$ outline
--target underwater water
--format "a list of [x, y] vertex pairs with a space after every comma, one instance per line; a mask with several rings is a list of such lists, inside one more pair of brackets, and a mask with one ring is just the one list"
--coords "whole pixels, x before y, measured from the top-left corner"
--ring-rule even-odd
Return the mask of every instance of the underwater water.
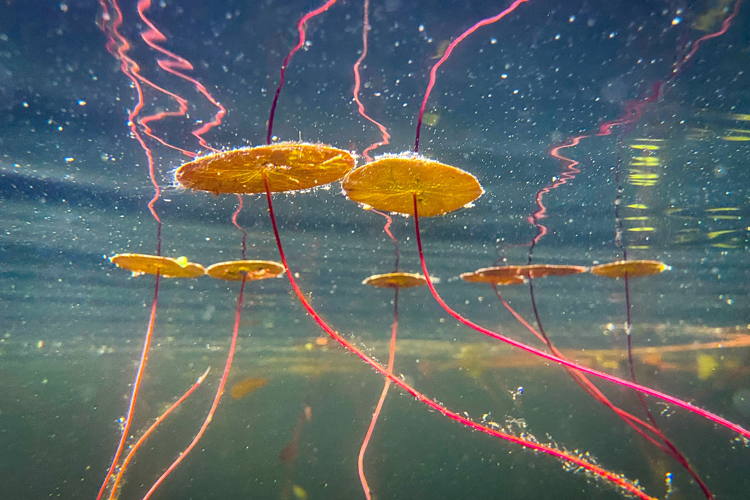
[[[141, 498], [194, 438], [206, 418], [221, 380], [236, 325], [237, 346], [223, 396], [200, 442], [153, 493], [153, 499], [365, 499], [356, 460], [385, 379], [335, 341], [308, 315], [285, 276], [251, 282], [179, 277], [136, 276], [110, 262], [119, 253], [160, 254], [206, 265], [242, 259], [242, 228], [246, 233], [246, 259], [281, 260], [264, 193], [236, 196], [185, 189], [175, 183], [175, 171], [195, 154], [264, 144], [282, 62], [299, 38], [297, 23], [323, 1], [3, 1], [0, 11], [0, 495], [1, 499], [96, 499], [118, 447], [152, 310], [153, 337], [124, 452], [210, 367], [209, 375], [140, 447], [115, 492], [109, 479], [104, 497]], [[551, 342], [570, 360], [594, 370], [659, 390], [747, 429], [750, 425], [750, 70], [750, 4], [731, 1], [589, 1], [529, 0], [450, 47], [471, 26], [512, 6], [511, 2], [374, 0], [368, 3], [368, 53], [359, 67], [363, 108], [391, 134], [370, 156], [410, 152], [431, 69], [448, 51], [426, 105], [419, 152], [426, 157], [464, 170], [477, 177], [485, 192], [470, 206], [419, 221], [425, 261], [442, 299], [466, 319], [546, 352], [552, 352], [504, 307], [490, 284], [465, 282], [459, 275], [492, 266], [539, 264], [592, 266], [624, 259], [660, 261], [670, 267], [656, 275], [615, 280], [587, 273], [534, 279], [518, 285], [497, 287], [501, 295], [531, 326], [542, 324]], [[458, 323], [424, 286], [399, 289], [395, 376], [466, 419], [586, 460], [637, 483], [650, 498], [707, 499], [689, 468], [718, 499], [750, 499], [750, 437], [666, 401], [645, 397], [653, 422], [687, 460], [687, 468], [582, 389], [565, 369]], [[615, 499], [631, 494], [565, 461], [463, 426], [391, 384], [363, 462], [372, 498]], [[273, 195], [273, 208], [291, 273], [316, 311], [341, 337], [385, 366], [394, 315], [395, 291], [361, 284], [370, 275], [398, 270], [422, 274], [413, 216], [392, 215], [397, 250], [384, 228], [386, 219], [346, 198], [338, 181], [328, 186]], [[341, 0], [305, 23], [307, 41], [288, 63], [275, 114], [273, 141], [306, 141], [351, 150], [362, 167], [367, 147], [384, 139], [376, 126], [361, 115], [353, 97], [355, 63], [362, 54], [364, 0]], [[633, 390], [589, 376], [612, 403], [646, 422], [648, 413]], [[631, 317], [632, 369], [628, 359], [627, 305]], [[227, 110], [220, 120], [208, 95]], [[235, 316], [242, 287], [241, 317]]]

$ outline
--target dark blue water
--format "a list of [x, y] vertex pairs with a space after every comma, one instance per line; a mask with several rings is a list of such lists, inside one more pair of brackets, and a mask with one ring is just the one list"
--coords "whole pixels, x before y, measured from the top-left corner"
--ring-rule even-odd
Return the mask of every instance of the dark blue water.
[[[685, 63], [698, 38], [718, 31], [734, 2], [566, 2], [531, 0], [500, 21], [469, 36], [442, 67], [428, 104], [420, 152], [476, 175], [486, 192], [472, 207], [421, 221], [426, 260], [445, 302], [476, 322], [537, 347], [542, 345], [504, 309], [490, 287], [463, 282], [458, 275], [497, 263], [525, 264], [536, 229], [527, 219], [536, 209], [535, 194], [562, 173], [562, 164], [547, 153], [552, 145], [581, 134], [592, 134], [661, 82], [661, 91], [631, 126], [614, 128], [609, 136], [587, 138], [563, 153], [579, 162], [576, 178], [545, 195], [547, 233], [534, 248], [533, 262], [589, 266], [623, 258], [614, 236], [620, 224], [629, 259], [663, 260], [672, 270], [629, 282], [637, 380], [750, 428], [750, 312], [748, 250], [750, 123], [750, 7], [744, 4], [724, 35], [705, 41]], [[105, 258], [120, 253], [156, 253], [157, 226], [146, 205], [153, 195], [145, 153], [128, 129], [127, 116], [136, 104], [134, 87], [106, 47], [101, 4], [71, 0], [60, 2], [5, 2], [0, 8], [0, 485], [3, 499], [95, 498], [116, 448], [154, 293], [154, 276], [132, 277]], [[238, 350], [227, 388], [248, 377], [264, 377], [269, 383], [240, 399], [224, 396], [204, 439], [152, 498], [365, 498], [357, 476], [357, 454], [384, 380], [332, 342], [316, 344], [323, 333], [304, 311], [284, 278], [247, 284]], [[396, 371], [420, 391], [477, 421], [493, 422], [570, 452], [591, 453], [602, 467], [638, 481], [652, 497], [665, 498], [665, 474], [674, 474], [672, 499], [705, 498], [685, 470], [583, 392], [561, 368], [531, 358], [458, 324], [435, 302], [426, 288], [402, 290]], [[623, 493], [545, 456], [464, 428], [425, 407], [398, 389], [391, 389], [364, 463], [375, 498], [621, 499]], [[167, 39], [159, 44], [191, 62], [193, 76], [227, 109], [227, 116], [204, 137], [217, 150], [261, 144], [282, 61], [297, 38], [296, 23], [316, 1], [156, 2], [146, 13]], [[393, 270], [393, 244], [382, 230], [384, 219], [348, 201], [337, 183], [326, 189], [274, 196], [274, 208], [291, 268], [317, 311], [347, 339], [384, 363], [393, 314], [393, 292], [360, 285], [368, 275]], [[192, 438], [204, 419], [226, 358], [239, 285], [205, 278], [161, 280], [154, 342], [131, 432], [136, 438], [211, 365], [210, 377], [140, 450], [118, 498], [140, 498]], [[503, 2], [387, 0], [370, 5], [369, 53], [362, 67], [362, 100], [369, 114], [388, 128], [392, 141], [374, 154], [397, 153], [412, 149], [417, 115], [431, 69], [449, 42], [476, 22], [507, 7]], [[290, 62], [273, 129], [277, 139], [321, 142], [360, 152], [381, 138], [376, 128], [356, 112], [352, 66], [361, 53], [363, 2], [343, 0], [307, 24], [308, 44]], [[535, 281], [534, 290], [541, 321], [551, 340], [573, 360], [627, 379], [624, 282], [583, 274]], [[174, 186], [173, 171], [189, 157], [147, 138], [155, 160], [155, 180], [164, 190], [154, 207], [162, 221], [162, 254], [206, 264], [241, 258], [241, 234], [230, 222], [237, 198], [186, 191]], [[750, 450], [734, 433], [677, 408], [648, 399], [655, 419], [718, 499], [750, 499]], [[140, 35], [145, 26], [132, 3], [123, 3], [120, 29], [144, 78], [189, 100], [188, 115], [150, 123], [155, 135], [178, 148], [201, 150], [191, 130], [213, 119], [216, 109], [191, 85], [163, 71]], [[264, 197], [247, 195], [238, 221], [248, 234], [247, 258], [279, 260]], [[412, 218], [395, 216], [392, 231], [400, 242], [400, 269], [420, 271]], [[530, 322], [533, 318], [528, 285], [502, 288], [502, 295]], [[645, 419], [639, 400], [627, 390], [596, 382], [613, 402]], [[143, 115], [177, 109], [175, 101], [146, 86]], [[305, 406], [313, 417], [302, 426], [294, 460], [279, 459]], [[616, 220], [617, 172], [622, 193]]]

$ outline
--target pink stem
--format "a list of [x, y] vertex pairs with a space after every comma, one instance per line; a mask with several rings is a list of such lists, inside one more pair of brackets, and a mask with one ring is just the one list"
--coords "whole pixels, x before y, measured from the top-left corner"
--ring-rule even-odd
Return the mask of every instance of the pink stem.
[[516, 9], [521, 4], [530, 0], [515, 0], [510, 6], [495, 16], [484, 19], [478, 22], [455, 39], [447, 48], [444, 54], [431, 69], [429, 83], [423, 99], [418, 117], [416, 132], [414, 152], [418, 152], [420, 139], [421, 127], [426, 106], [428, 100], [436, 81], [436, 75], [439, 68], [450, 56], [454, 48], [467, 37], [481, 27], [487, 25], [495, 23]]
[[363, 150], [362, 154], [368, 162], [372, 161], [372, 157], [368, 153], [380, 146], [389, 144], [390, 135], [388, 133], [386, 128], [367, 114], [364, 106], [359, 97], [359, 93], [361, 86], [361, 80], [359, 68], [367, 55], [368, 49], [368, 34], [371, 28], [369, 24], [369, 0], [364, 0], [364, 14], [362, 40], [363, 44], [362, 53], [354, 65], [353, 68], [355, 83], [353, 91], [353, 97], [357, 105], [359, 114], [372, 123], [377, 126], [381, 134], [382, 140], [372, 144]]
[[157, 309], [160, 274], [156, 274], [154, 296], [149, 321], [141, 355], [136, 374], [127, 413], [125, 419], [122, 434], [117, 447], [111, 466], [110, 466], [97, 496], [97, 500], [101, 499], [115, 470], [126, 441], [127, 441], [143, 376], [147, 362], [150, 345], [152, 340]]
[[[358, 471], [361, 483], [367, 500], [371, 500], [370, 489], [365, 476], [363, 463], [365, 453], [383, 405], [391, 383], [390, 379], [386, 378], [383, 389], [370, 423], [367, 433], [361, 446], [358, 458]], [[398, 327], [398, 287], [395, 288], [394, 311], [394, 317], [390, 345], [389, 359], [387, 369], [388, 373], [392, 374], [394, 365], [396, 340]]]
[[[169, 59], [157, 59], [158, 66], [164, 70], [192, 84], [198, 92], [204, 96], [210, 103], [218, 109], [213, 120], [192, 131], [192, 135], [198, 139], [201, 146], [212, 151], [218, 151], [206, 143], [203, 135], [215, 127], [220, 125], [225, 114], [226, 110], [208, 91], [200, 82], [179, 70], [193, 71], [193, 66], [189, 61], [157, 44], [167, 39], [146, 16], [145, 11], [151, 7], [151, 0], [138, 0], [137, 10], [141, 19], [149, 28], [141, 33], [142, 39], [153, 49], [164, 55]], [[180, 115], [187, 115], [187, 100], [165, 90], [163, 91], [179, 101], [181, 110]], [[148, 118], [159, 120], [161, 113]], [[148, 123], [144, 118], [141, 123]]]
[[240, 323], [244, 291], [247, 277], [243, 276], [238, 297], [238, 302], [235, 314], [235, 320], [231, 342], [225, 366], [216, 394], [209, 412], [197, 434], [189, 445], [157, 480], [151, 487], [143, 498], [143, 500], [148, 500], [159, 486], [171, 473], [191, 451], [196, 445], [203, 435], [211, 421], [215, 411], [219, 404], [231, 367], [235, 351], [238, 335], [238, 331]]
[[717, 32], [704, 35], [694, 42], [692, 49], [689, 52], [673, 69], [672, 74], [669, 79], [673, 79], [683, 71], [686, 65], [692, 58], [703, 42], [723, 35], [728, 30], [739, 11], [742, 0], [737, 0], [734, 6], [732, 13], [725, 19], [724, 19], [720, 28]]
[[299, 42], [290, 51], [283, 61], [280, 71], [280, 79], [273, 100], [269, 116], [266, 145], [271, 144], [273, 133], [273, 126], [276, 109], [280, 93], [285, 83], [285, 74], [286, 68], [293, 55], [304, 45], [306, 37], [304, 24], [310, 19], [329, 9], [338, 0], [329, 0], [320, 7], [308, 13], [298, 22], [297, 27], [299, 35]]
[[478, 424], [456, 413], [449, 410], [416, 390], [400, 378], [395, 376], [380, 364], [365, 354], [341, 336], [318, 315], [298, 286], [288, 266], [281, 242], [277, 226], [267, 179], [264, 174], [264, 180], [269, 212], [280, 257], [291, 286], [303, 306], [314, 320], [330, 337], [392, 382], [435, 411], [474, 430], [485, 433], [535, 451], [542, 452], [579, 466], [627, 491], [628, 493], [644, 500], [655, 500], [640, 489], [637, 485], [630, 482], [621, 476], [608, 471], [596, 465], [557, 449]]
[[145, 441], [166, 418], [170, 414], [178, 407], [200, 386], [207, 376], [210, 371], [210, 366], [206, 370], [183, 396], [176, 401], [159, 417], [156, 420], [132, 447], [125, 459], [123, 460], [109, 496], [109, 500], [114, 500], [117, 496], [117, 488], [129, 463], [132, 459], [136, 452]]
[[[615, 405], [583, 374], [567, 367], [565, 369], [579, 386], [596, 400], [608, 407], [618, 415], [625, 423], [660, 450], [678, 461], [694, 479], [708, 499], [713, 499], [714, 495], [710, 491], [705, 483], [691, 466], [686, 458], [661, 430], [652, 417], [650, 424]], [[568, 359], [552, 343], [551, 341], [534, 328], [516, 311], [510, 305], [499, 293], [497, 285], [493, 284], [493, 288], [498, 298], [510, 313], [533, 334], [549, 347], [553, 354], [562, 359]], [[658, 436], [661, 443], [645, 432], [647, 430]], [[643, 395], [639, 393], [639, 398], [643, 399]]]
[[434, 298], [445, 311], [459, 322], [479, 332], [542, 358], [574, 369], [657, 398], [699, 415], [715, 423], [735, 431], [745, 437], [750, 439], [750, 431], [719, 416], [668, 394], [583, 366], [547, 353], [480, 326], [463, 317], [448, 306], [437, 292], [429, 275], [424, 258], [419, 227], [419, 220], [416, 194], [413, 195], [414, 205], [415, 231], [421, 265], [429, 288]]

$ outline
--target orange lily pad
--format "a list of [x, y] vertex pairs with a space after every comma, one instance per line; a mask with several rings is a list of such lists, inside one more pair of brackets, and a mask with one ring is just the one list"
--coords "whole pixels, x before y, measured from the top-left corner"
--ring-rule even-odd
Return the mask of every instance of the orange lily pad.
[[595, 266], [590, 269], [590, 273], [600, 276], [616, 279], [627, 277], [631, 278], [655, 274], [671, 269], [671, 267], [660, 261], [648, 260], [629, 260], [625, 261], [619, 261]]
[[427, 281], [423, 275], [417, 273], [393, 272], [394, 273], [389, 273], [373, 275], [364, 280], [361, 284], [384, 288], [407, 288], [427, 285]]
[[244, 277], [247, 281], [251, 281], [272, 278], [276, 277], [284, 273], [284, 268], [282, 264], [274, 261], [256, 260], [241, 260], [216, 263], [210, 266], [206, 269], [206, 273], [213, 278], [232, 281], [241, 281]]
[[579, 274], [589, 271], [589, 267], [569, 265], [550, 265], [541, 264], [537, 265], [511, 266], [507, 267], [516, 268], [519, 274], [531, 279], [547, 277], [548, 276], [564, 276], [572, 274]]
[[504, 266], [500, 267], [493, 267], [481, 268], [473, 272], [464, 273], [459, 276], [467, 282], [482, 283], [489, 283], [502, 286], [509, 285], [514, 285], [526, 283], [526, 277], [518, 273], [517, 266]]
[[417, 209], [420, 216], [426, 217], [435, 216], [451, 212], [467, 205], [481, 196], [483, 190], [476, 177], [460, 169], [415, 155], [393, 156], [382, 157], [351, 172], [345, 177], [342, 186], [345, 193], [351, 200], [385, 211], [414, 215], [414, 194], [417, 199]]
[[132, 272], [133, 276], [145, 274], [156, 274], [168, 278], [193, 278], [203, 276], [206, 271], [200, 264], [188, 262], [187, 258], [183, 257], [178, 258], [178, 259], [154, 255], [127, 253], [112, 256], [109, 260], [118, 267], [126, 269]]
[[283, 142], [270, 145], [244, 148], [210, 154], [184, 164], [176, 171], [175, 180], [182, 187], [215, 193], [265, 193], [264, 174], [267, 179], [270, 192], [283, 192], [307, 189], [331, 183], [340, 179], [355, 166], [355, 158], [350, 152], [327, 145], [296, 142]]

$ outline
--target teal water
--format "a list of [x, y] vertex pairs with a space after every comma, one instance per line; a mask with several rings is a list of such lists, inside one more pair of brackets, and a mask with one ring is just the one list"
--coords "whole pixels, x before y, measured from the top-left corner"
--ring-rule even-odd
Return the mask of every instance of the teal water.
[[[153, 194], [143, 151], [129, 133], [126, 114], [135, 104], [133, 88], [106, 47], [107, 38], [98, 27], [103, 10], [89, 1], [7, 3], [0, 7], [0, 479], [3, 499], [95, 498], [114, 454], [154, 295], [154, 276], [134, 277], [105, 258], [122, 252], [155, 253], [158, 233], [147, 205]], [[534, 263], [589, 265], [617, 260], [614, 170], [618, 156], [623, 190], [620, 208], [628, 258], [663, 260], [672, 270], [630, 282], [636, 373], [640, 382], [750, 427], [750, 326], [748, 249], [750, 121], [747, 5], [724, 34], [705, 43], [633, 127], [564, 150], [581, 164], [575, 179], [544, 196], [549, 233], [534, 247]], [[562, 2], [532, 0], [501, 21], [470, 36], [441, 70], [428, 107], [421, 151], [427, 156], [472, 172], [486, 190], [473, 207], [421, 221], [427, 264], [445, 301], [473, 321], [540, 348], [540, 343], [506, 312], [490, 287], [463, 282], [458, 275], [498, 263], [525, 264], [535, 230], [528, 221], [537, 191], [561, 173], [561, 165], [546, 154], [551, 145], [617, 118], [625, 102], [650, 92], [706, 33], [717, 31], [734, 3]], [[384, 380], [330, 339], [325, 347], [315, 343], [323, 334], [300, 305], [285, 278], [248, 283], [239, 331], [240, 342], [227, 388], [248, 377], [268, 379], [266, 385], [239, 399], [225, 395], [202, 441], [152, 498], [284, 498], [295, 484], [311, 499], [365, 498], [357, 476], [357, 455]], [[686, 472], [579, 389], [562, 369], [515, 351], [454, 322], [424, 288], [401, 290], [396, 372], [415, 388], [476, 422], [491, 422], [574, 453], [590, 453], [600, 466], [639, 482], [652, 497], [666, 498], [665, 474], [674, 474], [670, 499], [705, 498]], [[375, 498], [621, 499], [622, 491], [566, 469], [560, 461], [461, 427], [392, 387], [365, 459], [365, 469]], [[296, 38], [295, 23], [315, 2], [223, 2], [163, 2], [147, 12], [168, 39], [161, 44], [193, 63], [192, 73], [229, 111], [222, 124], [204, 136], [216, 149], [261, 144], [281, 62]], [[366, 276], [393, 270], [393, 245], [382, 230], [384, 219], [347, 200], [336, 183], [328, 189], [273, 196], [281, 235], [292, 271], [317, 310], [338, 332], [381, 362], [387, 361], [394, 293], [361, 285]], [[239, 284], [204, 278], [161, 280], [154, 342], [131, 432], [136, 438], [210, 366], [208, 379], [148, 440], [129, 469], [119, 499], [140, 498], [192, 438], [206, 415], [225, 361], [234, 319]], [[365, 109], [388, 127], [392, 140], [376, 154], [408, 151], [430, 69], [449, 42], [477, 21], [506, 7], [483, 2], [407, 2], [393, 0], [371, 4], [370, 52], [362, 71]], [[309, 45], [292, 59], [278, 109], [275, 135], [281, 140], [319, 141], [360, 152], [380, 136], [358, 113], [351, 99], [352, 69], [361, 45], [362, 4], [348, 0], [308, 23]], [[534, 290], [541, 320], [550, 337], [572, 360], [627, 379], [624, 283], [584, 274], [535, 281]], [[185, 191], [173, 186], [173, 172], [187, 157], [150, 139], [156, 162], [156, 180], [165, 190], [154, 206], [163, 221], [162, 254], [207, 264], [240, 258], [241, 233], [230, 222], [237, 198]], [[748, 498], [750, 451], [739, 437], [688, 412], [648, 399], [656, 419], [719, 500]], [[139, 35], [143, 27], [132, 4], [123, 4], [123, 33], [145, 77], [189, 99], [189, 116], [152, 123], [155, 134], [179, 148], [200, 149], [191, 131], [216, 111], [193, 87], [163, 72]], [[279, 260], [264, 197], [246, 196], [238, 221], [248, 233], [248, 258]], [[400, 269], [420, 271], [412, 218], [394, 216], [393, 233], [400, 241]], [[646, 415], [633, 393], [602, 381], [596, 384], [612, 401], [643, 419]], [[533, 319], [528, 286], [504, 287], [501, 294], [529, 321]], [[313, 418], [302, 425], [293, 461], [280, 458], [307, 406]], [[144, 114], [174, 109], [174, 101], [149, 90]]]

